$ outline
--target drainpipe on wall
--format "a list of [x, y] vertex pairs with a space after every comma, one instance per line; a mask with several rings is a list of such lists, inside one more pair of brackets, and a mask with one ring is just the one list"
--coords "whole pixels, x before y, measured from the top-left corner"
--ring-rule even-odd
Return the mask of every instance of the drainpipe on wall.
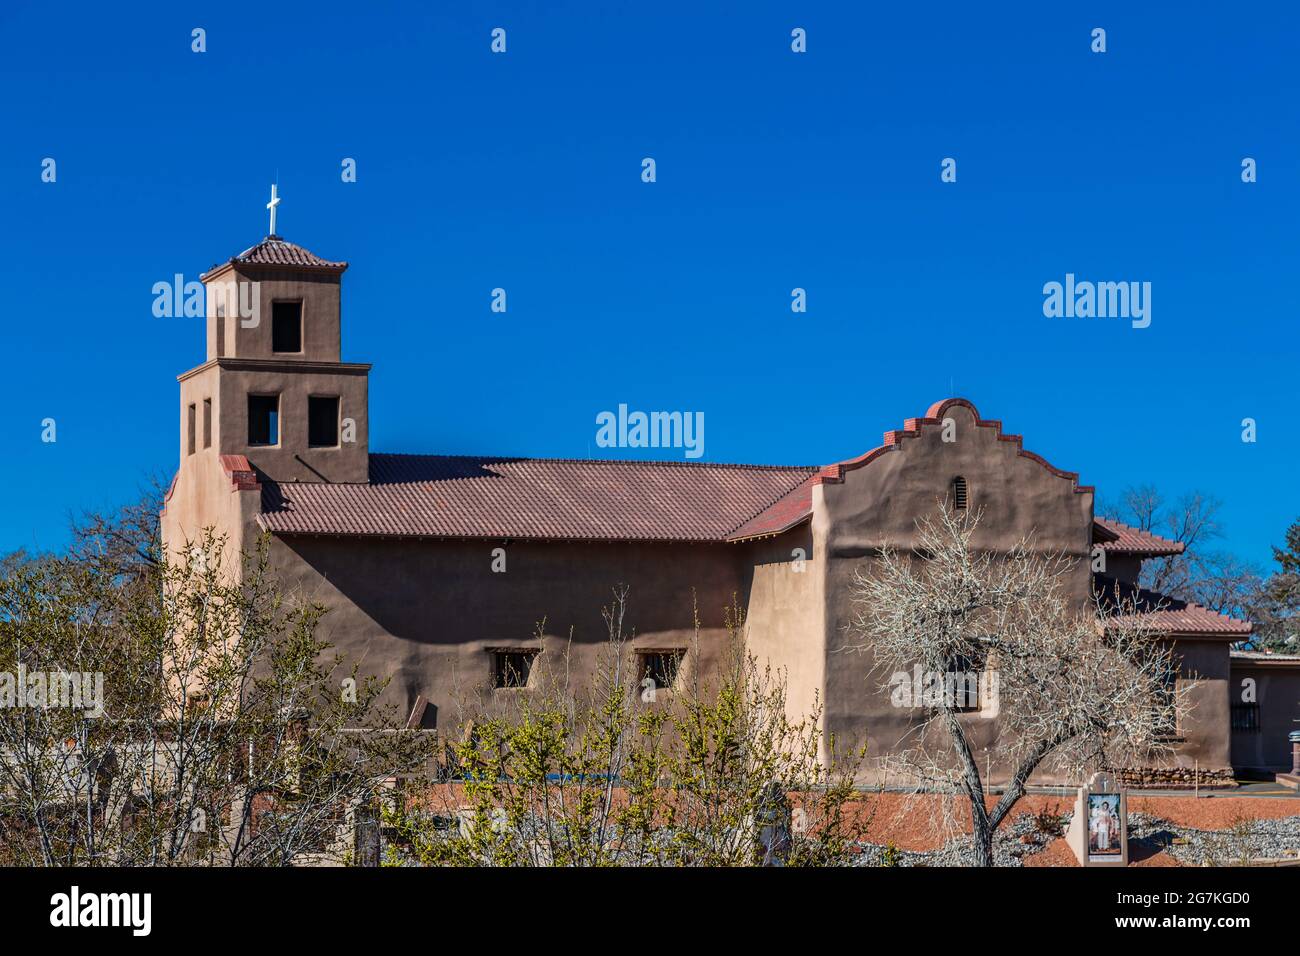
[[1289, 732], [1289, 737], [1292, 747], [1292, 752], [1293, 764], [1292, 773], [1296, 775], [1300, 775], [1300, 730]]

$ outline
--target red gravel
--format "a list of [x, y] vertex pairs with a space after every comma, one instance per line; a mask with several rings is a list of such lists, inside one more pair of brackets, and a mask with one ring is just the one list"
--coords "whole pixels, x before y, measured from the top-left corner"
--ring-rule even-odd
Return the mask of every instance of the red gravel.
[[[1244, 819], [1267, 819], [1300, 815], [1300, 798], [1226, 797], [1199, 798], [1180, 796], [1140, 795], [1130, 792], [1127, 806], [1130, 814], [1139, 812], [1164, 819], [1182, 826], [1208, 830], [1227, 829]], [[944, 842], [944, 835], [937, 830], [930, 816], [943, 799], [932, 795], [918, 796], [896, 793], [884, 793], [864, 796], [858, 812], [875, 813], [867, 838], [878, 845], [892, 843], [900, 849], [919, 851], [935, 849]], [[1035, 814], [1049, 808], [1056, 813], [1068, 812], [1073, 806], [1073, 796], [1030, 794], [1021, 799], [1004, 826], [1024, 812]], [[1074, 855], [1063, 838], [1057, 838], [1038, 853], [1026, 858], [1026, 866], [1077, 866]], [[1160, 851], [1151, 856], [1131, 861], [1133, 866], [1178, 866], [1166, 852]], [[951, 804], [962, 833], [970, 833], [969, 806], [963, 798]], [[989, 799], [989, 807], [997, 801]]]

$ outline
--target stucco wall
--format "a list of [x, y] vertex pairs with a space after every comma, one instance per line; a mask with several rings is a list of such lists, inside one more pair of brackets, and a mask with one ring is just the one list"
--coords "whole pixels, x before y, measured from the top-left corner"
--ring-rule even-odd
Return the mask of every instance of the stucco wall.
[[1291, 664], [1255, 663], [1238, 659], [1232, 661], [1228, 692], [1232, 703], [1241, 702], [1244, 679], [1254, 679], [1256, 699], [1259, 705], [1260, 731], [1233, 731], [1231, 737], [1231, 758], [1234, 767], [1288, 772], [1292, 766], [1292, 752], [1288, 734], [1300, 729], [1300, 663]]
[[[786, 683], [787, 714], [793, 722], [803, 720], [825, 705], [825, 572], [822, 547], [814, 541], [812, 528], [806, 523], [789, 532], [745, 546], [747, 606], [746, 643], [756, 658], [783, 673]], [[823, 734], [822, 759], [828, 757]]]
[[[939, 425], [926, 425], [897, 448], [858, 468], [845, 471], [843, 482], [823, 484], [814, 526], [825, 539], [826, 585], [826, 681], [828, 730], [845, 739], [868, 739], [868, 756], [876, 758], [916, 744], [917, 712], [892, 706], [886, 684], [890, 675], [882, 671], [868, 643], [853, 631], [855, 573], [872, 573], [880, 550], [886, 546], [905, 551], [916, 545], [916, 518], [935, 513], [959, 474], [967, 480], [970, 508], [983, 513], [972, 543], [978, 548], [1004, 552], [1032, 533], [1032, 548], [1041, 552], [1061, 552], [1079, 559], [1069, 585], [1082, 606], [1090, 596], [1090, 571], [1086, 560], [1091, 548], [1092, 494], [1076, 492], [1074, 482], [1019, 452], [1017, 443], [1000, 439], [996, 427], [978, 426], [971, 410], [959, 404], [944, 411], [953, 424], [947, 431]], [[997, 732], [997, 719], [972, 715], [960, 718], [969, 726], [975, 747], [982, 748]]]
[[[368, 365], [335, 364], [319, 365], [291, 362], [221, 359], [220, 446], [222, 454], [245, 454], [257, 469], [278, 481], [363, 483], [369, 479], [368, 448]], [[351, 418], [355, 426], [352, 442], [347, 442], [341, 424], [337, 448], [308, 447], [308, 399], [312, 396], [338, 396], [340, 421]], [[248, 396], [252, 394], [279, 394], [279, 441], [273, 446], [248, 446]]]
[[[256, 492], [239, 492], [233, 489], [231, 479], [219, 462], [221, 451], [217, 438], [222, 400], [218, 367], [206, 365], [182, 377], [180, 384], [178, 443], [180, 455], [177, 473], [160, 521], [163, 546], [171, 555], [199, 541], [205, 529], [212, 529], [225, 537], [226, 552], [223, 560], [228, 567], [236, 568], [241, 550], [246, 549], [245, 531], [260, 507], [260, 494]], [[205, 399], [212, 401], [212, 440], [209, 448], [203, 445], [203, 405]], [[195, 453], [188, 453], [188, 407], [191, 403], [196, 407]]]
[[[506, 572], [492, 572], [493, 550], [501, 542], [477, 541], [360, 540], [317, 537], [287, 537], [273, 541], [272, 555], [288, 592], [326, 605], [321, 633], [349, 658], [361, 661], [364, 673], [393, 677], [384, 699], [406, 715], [419, 694], [438, 707], [437, 725], [444, 729], [459, 723], [465, 703], [520, 692], [491, 690], [492, 647], [541, 647], [546, 653], [534, 684], [567, 666], [575, 686], [588, 683], [603, 661], [608, 633], [600, 611], [612, 602], [612, 589], [621, 582], [629, 586], [625, 631], [629, 651], [680, 649], [688, 651], [680, 680], [709, 676], [727, 649], [724, 609], [742, 591], [740, 552], [731, 545], [512, 543], [506, 549]], [[693, 588], [703, 626], [697, 647], [692, 624]], [[534, 635], [544, 620], [542, 640]], [[662, 701], [673, 693], [660, 691]]]
[[[260, 269], [250, 266], [217, 270], [206, 282], [213, 300], [240, 303], [238, 283], [251, 283], [242, 301], [251, 302], [256, 287], [257, 315], [241, 317], [236, 309], [226, 309], [225, 316], [217, 317], [213, 308], [208, 309], [207, 360], [222, 357], [272, 357], [273, 302], [278, 301], [302, 301], [302, 350], [294, 356], [304, 361], [339, 361], [341, 353], [341, 288], [340, 275]], [[223, 288], [230, 283], [236, 284], [233, 296]]]
[[1201, 768], [1216, 770], [1231, 767], [1229, 720], [1229, 646], [1221, 639], [1184, 639], [1173, 642], [1174, 655], [1179, 665], [1179, 692], [1184, 693], [1189, 711], [1179, 719], [1178, 734], [1180, 745], [1174, 758], [1162, 765], [1191, 767], [1198, 763]]

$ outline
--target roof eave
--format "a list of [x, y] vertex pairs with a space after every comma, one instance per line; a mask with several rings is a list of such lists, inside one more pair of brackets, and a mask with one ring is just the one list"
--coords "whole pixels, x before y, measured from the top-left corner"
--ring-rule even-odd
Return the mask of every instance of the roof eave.
[[266, 532], [276, 537], [312, 537], [323, 538], [424, 541], [499, 541], [541, 543], [619, 544], [659, 544], [724, 545], [729, 541], [724, 538], [641, 537], [544, 536], [509, 534], [450, 534], [332, 531], [276, 528], [269, 526], [263, 519], [265, 515], [258, 515], [257, 524]]
[[779, 536], [811, 520], [811, 513], [800, 516], [777, 529], [743, 535], [729, 535], [725, 540], [729, 543], [742, 543], [770, 538]]

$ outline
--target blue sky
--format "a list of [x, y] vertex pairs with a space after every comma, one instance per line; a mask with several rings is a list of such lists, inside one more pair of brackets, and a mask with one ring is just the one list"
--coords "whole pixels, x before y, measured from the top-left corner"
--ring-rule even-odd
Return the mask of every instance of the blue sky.
[[[0, 208], [7, 308], [0, 434], [10, 458], [1, 478], [0, 548], [60, 546], [70, 513], [130, 498], [148, 471], [171, 471], [178, 457], [177, 374], [203, 360], [201, 319], [155, 319], [151, 286], [179, 272], [190, 278], [262, 238], [270, 183], [280, 182], [279, 234], [352, 266], [344, 278], [344, 359], [371, 362], [371, 450], [582, 457], [611, 454], [594, 446], [596, 413], [618, 406], [705, 412], [705, 460], [806, 464], [853, 457], [941, 397], [962, 394], [1049, 460], [1109, 494], [1146, 481], [1173, 495], [1200, 488], [1223, 499], [1228, 548], [1262, 565], [1297, 516], [1297, 284], [1300, 65], [1295, 8], [1105, 4], [894, 5], [777, 3], [140, 4], [129, 7], [8, 1], [0, 10]], [[1071, 272], [1082, 279], [1152, 283], [1152, 322], [1044, 318], [1042, 286]], [[507, 54], [490, 53], [492, 28], [507, 29]], [[508, 313], [489, 311], [492, 288], [507, 289]], [[1241, 183], [1242, 158], [1258, 160], [1258, 183]], [[1107, 53], [1090, 52], [1092, 28], [1107, 29]], [[942, 158], [957, 159], [957, 183], [940, 182]], [[792, 288], [807, 289], [808, 312], [790, 311]], [[807, 54], [790, 51], [792, 28], [807, 30]], [[57, 183], [41, 183], [42, 158], [57, 160]], [[57, 443], [41, 442], [41, 419], [57, 420]], [[191, 53], [192, 28], [206, 29], [207, 53]], [[1241, 442], [1244, 417], [1258, 420], [1258, 442]], [[342, 158], [357, 159], [357, 183], [341, 181]], [[656, 159], [657, 183], [641, 182], [642, 158]]]

